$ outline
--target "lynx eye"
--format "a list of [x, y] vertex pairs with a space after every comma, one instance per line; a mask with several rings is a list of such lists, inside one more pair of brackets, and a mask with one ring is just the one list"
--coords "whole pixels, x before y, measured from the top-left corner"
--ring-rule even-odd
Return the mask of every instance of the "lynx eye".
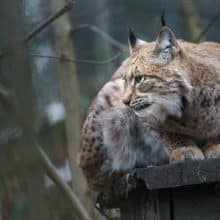
[[144, 80], [146, 78], [142, 75], [138, 75], [140, 76], [135, 76], [135, 84], [137, 84]]

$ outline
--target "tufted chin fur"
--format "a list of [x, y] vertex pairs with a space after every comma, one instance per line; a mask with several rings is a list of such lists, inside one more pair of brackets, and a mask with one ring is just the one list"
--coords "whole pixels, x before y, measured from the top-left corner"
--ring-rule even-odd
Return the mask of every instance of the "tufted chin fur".
[[156, 97], [156, 95], [151, 95], [153, 96], [152, 101], [153, 99], [153, 102], [149, 107], [141, 109], [142, 110], [135, 111], [135, 113], [138, 117], [145, 118], [152, 121], [152, 122], [155, 121], [159, 126], [159, 124], [163, 124], [168, 116], [172, 116], [178, 118], [180, 118], [182, 115], [182, 109], [183, 105], [181, 100], [179, 96], [177, 94], [175, 95], [171, 95], [173, 96], [167, 98], [161, 97]]
[[144, 167], [152, 165], [156, 165], [166, 163], [168, 162], [168, 155], [163, 144], [151, 135], [147, 129], [131, 109], [125, 106], [121, 106], [116, 108], [112, 108], [102, 114], [103, 120], [102, 119], [103, 127], [103, 140], [105, 147], [112, 162], [111, 163], [112, 171], [127, 171], [136, 167]]

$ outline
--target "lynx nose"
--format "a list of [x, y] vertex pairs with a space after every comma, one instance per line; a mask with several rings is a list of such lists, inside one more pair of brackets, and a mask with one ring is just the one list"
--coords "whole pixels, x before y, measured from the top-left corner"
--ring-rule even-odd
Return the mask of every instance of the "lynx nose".
[[129, 106], [130, 104], [130, 99], [123, 99], [123, 102], [124, 104]]
[[122, 98], [123, 103], [128, 106], [132, 103], [131, 102], [132, 94], [130, 93], [125, 93], [125, 94]]

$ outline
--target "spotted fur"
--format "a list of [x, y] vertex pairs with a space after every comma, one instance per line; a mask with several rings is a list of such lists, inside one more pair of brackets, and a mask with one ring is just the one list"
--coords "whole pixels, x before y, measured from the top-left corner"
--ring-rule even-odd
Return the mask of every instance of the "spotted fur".
[[[159, 33], [156, 41], [139, 46], [139, 48], [133, 51], [130, 58], [125, 61], [123, 65], [126, 70], [121, 76], [125, 79], [126, 83], [125, 92], [123, 99], [126, 104], [132, 108], [139, 117], [150, 122], [150, 126], [156, 127], [162, 138], [170, 151], [171, 162], [183, 160], [188, 158], [195, 159], [203, 159], [204, 155], [198, 146], [202, 146], [208, 141], [214, 141], [219, 137], [220, 133], [220, 65], [219, 61], [220, 55], [220, 44], [216, 43], [206, 42], [199, 44], [195, 44], [175, 39], [173, 32], [168, 27], [163, 27]], [[184, 140], [178, 147], [170, 136], [174, 135], [181, 139], [180, 134]], [[215, 144], [212, 151], [209, 155], [219, 156], [219, 150], [216, 146], [220, 146]], [[193, 147], [195, 155], [190, 156], [192, 151], [187, 146]]]
[[81, 147], [79, 154], [79, 165], [87, 178], [89, 187], [96, 190], [101, 190], [109, 185], [120, 176], [126, 172], [136, 167], [143, 167], [168, 163], [168, 154], [162, 142], [153, 137], [145, 126], [131, 108], [128, 107], [123, 103], [121, 98], [124, 91], [124, 80], [121, 78], [108, 82], [100, 91], [90, 107], [87, 117], [82, 130]]
[[181, 162], [187, 160], [195, 160], [214, 157], [220, 157], [220, 146], [218, 139], [220, 132], [220, 65], [219, 61], [220, 53], [220, 44], [208, 42], [195, 44], [176, 39], [172, 31], [166, 26], [159, 31], [156, 41], [149, 43], [137, 40], [129, 44], [131, 56], [125, 60], [110, 80], [100, 91], [89, 109], [87, 117], [82, 130], [81, 148], [79, 154], [79, 164], [87, 178], [90, 187], [105, 188], [126, 171], [135, 167], [166, 162], [166, 151], [163, 146], [165, 145], [169, 153], [170, 162]]

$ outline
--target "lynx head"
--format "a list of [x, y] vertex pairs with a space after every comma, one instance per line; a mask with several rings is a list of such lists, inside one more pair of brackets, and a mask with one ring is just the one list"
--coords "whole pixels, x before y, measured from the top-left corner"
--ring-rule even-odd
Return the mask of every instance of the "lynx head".
[[163, 123], [169, 115], [170, 116], [180, 118], [184, 109], [190, 101], [190, 95], [192, 88], [190, 84], [190, 79], [187, 77], [189, 69], [184, 55], [172, 31], [167, 26], [163, 26], [159, 32], [156, 41], [149, 43], [140, 40], [135, 37], [134, 32], [130, 32], [129, 39], [129, 43], [131, 55], [128, 59], [128, 67], [124, 73], [123, 77], [125, 81], [125, 92], [123, 102], [134, 110], [138, 116], [146, 118], [154, 118], [158, 122]]

